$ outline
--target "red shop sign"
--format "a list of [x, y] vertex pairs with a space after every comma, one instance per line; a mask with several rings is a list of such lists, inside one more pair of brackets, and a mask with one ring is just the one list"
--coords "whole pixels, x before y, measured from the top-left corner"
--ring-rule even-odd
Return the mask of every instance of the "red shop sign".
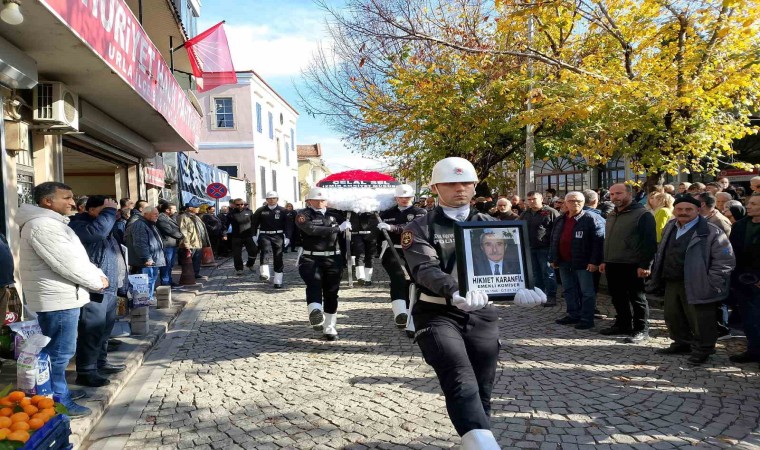
[[176, 81], [165, 61], [124, 0], [39, 0], [84, 42], [98, 54], [114, 72], [118, 74], [145, 100], [158, 111], [187, 143], [197, 150], [202, 120], [182, 89]]

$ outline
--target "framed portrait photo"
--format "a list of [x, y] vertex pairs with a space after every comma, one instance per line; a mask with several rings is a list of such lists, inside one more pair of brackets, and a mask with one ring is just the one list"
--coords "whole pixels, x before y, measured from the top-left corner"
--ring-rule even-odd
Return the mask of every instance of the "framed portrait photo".
[[524, 288], [533, 289], [532, 266], [528, 249], [527, 226], [524, 221], [482, 221], [480, 222], [459, 222], [455, 224], [455, 239], [457, 259], [457, 268], [460, 294], [464, 295], [471, 290], [481, 290], [487, 292], [490, 298], [505, 300], [513, 298], [517, 290]]

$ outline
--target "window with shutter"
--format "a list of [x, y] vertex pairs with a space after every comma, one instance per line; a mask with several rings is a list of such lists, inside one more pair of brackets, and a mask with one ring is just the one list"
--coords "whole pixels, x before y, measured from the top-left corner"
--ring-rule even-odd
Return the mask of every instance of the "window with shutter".
[[256, 115], [257, 131], [260, 133], [264, 132], [263, 131], [262, 116], [262, 109], [260, 104], [256, 102]]
[[273, 117], [273, 114], [270, 112], [268, 112], [268, 117], [269, 133], [269, 137], [270, 139], [274, 139]]

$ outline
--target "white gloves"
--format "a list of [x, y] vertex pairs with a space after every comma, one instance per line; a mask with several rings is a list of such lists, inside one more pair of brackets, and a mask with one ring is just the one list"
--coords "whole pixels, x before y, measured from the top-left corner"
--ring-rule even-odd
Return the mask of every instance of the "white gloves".
[[351, 230], [351, 223], [348, 221], [344, 221], [344, 222], [340, 224], [339, 229], [342, 232], [348, 229], [349, 230]]
[[452, 297], [452, 304], [458, 308], [466, 312], [469, 312], [481, 309], [488, 305], [488, 294], [482, 291], [472, 290], [467, 293], [465, 297], [460, 296], [458, 291], [455, 292]]
[[284, 239], [284, 245], [282, 246], [287, 247], [288, 247], [290, 243], [290, 238], [289, 240], [286, 236]]
[[377, 228], [380, 230], [390, 230], [390, 225], [384, 222], [380, 222], [379, 224], [378, 222]]
[[546, 295], [542, 290], [538, 288], [534, 288], [533, 290], [526, 289], [522, 289], [518, 290], [514, 298], [514, 303], [518, 305], [525, 306], [534, 306], [546, 303], [547, 299]]

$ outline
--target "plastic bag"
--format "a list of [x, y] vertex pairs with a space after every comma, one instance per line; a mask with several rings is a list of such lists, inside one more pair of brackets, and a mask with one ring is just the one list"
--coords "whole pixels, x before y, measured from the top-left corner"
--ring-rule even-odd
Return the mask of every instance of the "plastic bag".
[[49, 356], [42, 349], [50, 342], [50, 338], [41, 334], [34, 334], [24, 341], [22, 348], [17, 361], [17, 383], [18, 389], [30, 395], [44, 395], [40, 391], [48, 391], [47, 394], [52, 393], [49, 368], [50, 364]]
[[150, 299], [149, 278], [147, 274], [134, 274], [129, 276], [129, 283], [130, 285], [129, 292], [133, 307], [136, 308], [150, 305]]
[[12, 346], [14, 350], [14, 358], [18, 359], [21, 350], [23, 346], [24, 341], [34, 334], [43, 334], [37, 319], [28, 321], [18, 322], [9, 324], [10, 329], [14, 332], [14, 336]]

